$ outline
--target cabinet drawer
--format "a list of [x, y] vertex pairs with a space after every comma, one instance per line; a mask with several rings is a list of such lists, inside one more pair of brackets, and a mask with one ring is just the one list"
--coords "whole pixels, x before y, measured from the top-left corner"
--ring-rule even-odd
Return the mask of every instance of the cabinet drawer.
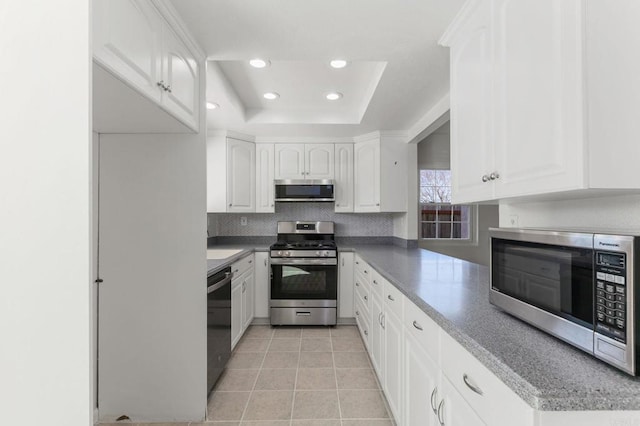
[[404, 310], [403, 323], [408, 333], [412, 335], [428, 354], [439, 364], [439, 332], [440, 328], [431, 318], [412, 302], [408, 299], [404, 297]]
[[368, 284], [362, 277], [360, 273], [356, 272], [355, 277], [355, 293], [354, 293], [356, 300], [360, 300], [363, 304], [363, 307], [367, 310], [367, 315], [370, 308], [370, 289]]
[[395, 286], [385, 279], [383, 282], [384, 298], [383, 302], [385, 306], [385, 311], [389, 311], [394, 313], [398, 318], [402, 318], [404, 296]]
[[516, 424], [524, 426], [533, 426], [533, 408], [530, 407], [449, 335], [441, 330], [441, 367], [444, 374], [461, 395], [486, 424], [499, 426]]
[[384, 293], [383, 288], [386, 281], [378, 272], [372, 269], [371, 274], [370, 284], [371, 292], [377, 294], [382, 298]]
[[232, 271], [235, 278], [243, 274], [251, 268], [253, 267], [254, 255], [252, 253], [247, 256], [239, 260], [232, 264]]
[[360, 272], [361, 273], [363, 278], [367, 281], [368, 285], [370, 283], [371, 275], [371, 268], [369, 264], [362, 260], [361, 256], [356, 255], [355, 258], [355, 268], [356, 272]]
[[369, 335], [370, 337], [369, 329], [371, 324], [369, 319], [368, 310], [363, 307], [362, 301], [357, 299], [355, 305], [355, 318], [363, 340], [368, 351], [369, 347]]

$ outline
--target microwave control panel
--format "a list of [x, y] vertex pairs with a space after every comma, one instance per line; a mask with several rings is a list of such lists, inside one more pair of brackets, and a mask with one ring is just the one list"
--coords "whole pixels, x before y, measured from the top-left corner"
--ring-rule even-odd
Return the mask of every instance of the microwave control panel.
[[626, 255], [623, 253], [596, 251], [595, 274], [596, 281], [595, 296], [595, 331], [622, 343], [626, 343], [627, 294], [626, 290], [627, 280]]

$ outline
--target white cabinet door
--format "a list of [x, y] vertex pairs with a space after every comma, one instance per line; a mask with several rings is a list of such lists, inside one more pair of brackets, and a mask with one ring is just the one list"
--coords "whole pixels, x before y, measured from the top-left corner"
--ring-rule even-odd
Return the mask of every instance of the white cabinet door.
[[340, 318], [354, 318], [354, 253], [350, 252], [345, 252], [343, 253], [339, 253], [339, 265], [338, 273], [339, 277], [338, 316]]
[[495, 0], [494, 5], [494, 63], [495, 115], [496, 171], [500, 174], [494, 187], [498, 198], [581, 188], [585, 186], [584, 175], [583, 93], [583, 0]]
[[275, 144], [275, 179], [279, 180], [284, 179], [305, 179], [305, 144]]
[[227, 211], [232, 212], [255, 212], [255, 146], [253, 143], [227, 138], [227, 197], [228, 207]]
[[275, 177], [274, 152], [274, 144], [256, 144], [256, 212], [263, 213], [271, 213], [275, 212], [274, 193], [275, 189], [274, 182]]
[[162, 91], [158, 85], [161, 79], [161, 56], [162, 18], [149, 1], [141, 0], [96, 0], [93, 4], [93, 54], [96, 61], [117, 75], [146, 96], [160, 103]]
[[371, 360], [375, 370], [381, 383], [384, 383], [384, 377], [383, 370], [384, 362], [383, 358], [384, 354], [384, 331], [382, 327], [382, 316], [383, 314], [381, 301], [378, 295], [373, 293], [369, 293], [370, 301], [371, 324], [370, 329], [370, 346], [369, 351], [371, 356]]
[[231, 333], [232, 349], [236, 346], [242, 334], [243, 322], [243, 316], [242, 311], [243, 305], [242, 280], [238, 277], [232, 281], [231, 302]]
[[354, 211], [354, 144], [335, 144], [335, 184], [334, 188], [335, 200], [335, 212], [345, 213]]
[[[451, 384], [445, 376], [441, 375], [441, 394], [444, 398], [438, 398], [438, 408], [437, 413], [441, 425], [452, 426], [487, 426], [471, 407]], [[513, 424], [520, 424], [517, 419], [513, 419]]]
[[476, 10], [469, 16], [459, 34], [452, 43], [450, 53], [451, 145], [452, 201], [458, 203], [493, 199], [493, 183], [487, 178], [493, 171], [493, 141], [491, 137], [491, 56], [490, 1], [475, 2]]
[[257, 318], [269, 318], [269, 297], [270, 275], [269, 252], [255, 252], [254, 287], [254, 316]]
[[243, 324], [242, 329], [243, 333], [251, 323], [254, 317], [254, 271], [253, 266], [250, 271], [245, 275], [242, 284], [242, 317]]
[[334, 144], [309, 144], [305, 146], [305, 179], [334, 179]]
[[354, 184], [355, 202], [354, 211], [359, 212], [376, 212], [380, 211], [380, 145], [379, 141], [367, 141], [354, 144]]
[[438, 380], [440, 372], [438, 365], [423, 349], [415, 337], [405, 330], [404, 335], [404, 404], [403, 408], [404, 422], [405, 426], [434, 426], [438, 425], [437, 417], [433, 410], [437, 408]]
[[402, 400], [403, 380], [402, 372], [403, 370], [403, 329], [401, 320], [396, 317], [392, 312], [386, 309], [383, 315], [384, 349], [384, 353], [382, 358], [384, 379], [384, 389], [386, 397], [397, 424], [403, 424]]
[[165, 86], [162, 93], [162, 103], [172, 114], [195, 130], [198, 131], [199, 105], [200, 100], [199, 87], [198, 63], [194, 56], [168, 25], [165, 23], [163, 31], [162, 81]]

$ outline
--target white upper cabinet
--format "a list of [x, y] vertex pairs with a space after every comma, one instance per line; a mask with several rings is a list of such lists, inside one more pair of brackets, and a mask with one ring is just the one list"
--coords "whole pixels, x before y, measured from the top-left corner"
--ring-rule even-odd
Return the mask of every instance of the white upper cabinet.
[[125, 81], [150, 98], [160, 103], [161, 92], [157, 84], [160, 80], [161, 68], [161, 56], [162, 19], [156, 9], [147, 1], [125, 0], [98, 0], [93, 2], [93, 54], [95, 59], [112, 72], [118, 75]]
[[354, 144], [335, 144], [335, 184], [334, 188], [335, 202], [335, 211], [340, 213], [353, 212], [354, 208]]
[[275, 144], [275, 179], [334, 179], [334, 144]]
[[275, 147], [275, 179], [305, 179], [305, 145], [301, 144], [277, 144]]
[[197, 128], [199, 108], [198, 64], [194, 56], [185, 45], [166, 24], [163, 33], [163, 43], [164, 49], [162, 70], [163, 80], [166, 88], [163, 92], [162, 100], [167, 109], [184, 122], [192, 127]]
[[493, 198], [493, 187], [483, 182], [481, 177], [493, 168], [493, 146], [490, 134], [490, 107], [491, 103], [490, 92], [491, 77], [490, 72], [490, 6], [488, 2], [476, 2], [472, 14], [462, 23], [455, 40], [451, 46], [450, 59], [451, 87], [450, 91], [451, 107], [451, 146], [452, 192], [454, 200], [477, 201]]
[[255, 147], [254, 143], [222, 136], [208, 137], [207, 144], [207, 212], [236, 212], [241, 213], [255, 212], [256, 208], [256, 170]]
[[96, 0], [93, 4], [93, 60], [143, 95], [158, 104], [166, 111], [193, 130], [198, 132], [200, 99], [199, 84], [199, 62], [182, 39], [178, 36], [150, 0]]
[[354, 149], [354, 212], [399, 212], [406, 211], [407, 205], [407, 183], [406, 179], [407, 161], [407, 144], [395, 138], [377, 137], [370, 140], [356, 143]]
[[256, 212], [263, 213], [273, 213], [275, 210], [274, 194], [275, 190], [274, 183], [275, 176], [274, 155], [274, 144], [256, 144]]
[[232, 139], [227, 139], [227, 195], [228, 207], [227, 211], [232, 212], [255, 212], [255, 146], [253, 143]]
[[[579, 194], [583, 192], [606, 189], [640, 189], [640, 175], [625, 172], [634, 168], [632, 156], [610, 154], [614, 152], [624, 153], [636, 149], [637, 121], [628, 114], [640, 101], [640, 90], [614, 90], [634, 87], [640, 61], [627, 52], [637, 50], [639, 32], [627, 15], [640, 19], [640, 7], [618, 4], [611, 8], [578, 0], [469, 0], [440, 41], [451, 48], [451, 155], [453, 202], [458, 203], [531, 196], [544, 197], [552, 193]], [[596, 58], [606, 58], [606, 68], [615, 74], [600, 75], [602, 60]], [[621, 27], [625, 27], [625, 36], [609, 37]]]

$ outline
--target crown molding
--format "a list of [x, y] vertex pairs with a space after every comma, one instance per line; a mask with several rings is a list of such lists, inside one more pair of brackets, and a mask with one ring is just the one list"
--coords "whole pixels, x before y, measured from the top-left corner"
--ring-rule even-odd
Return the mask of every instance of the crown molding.
[[198, 57], [198, 61], [201, 62], [205, 60], [207, 56], [203, 50], [189, 31], [188, 27], [182, 19], [177, 11], [171, 3], [167, 0], [152, 0], [153, 4], [170, 26], [187, 45], [192, 52]]
[[463, 6], [447, 28], [444, 33], [438, 41], [438, 45], [446, 47], [450, 47], [454, 39], [458, 36], [460, 28], [479, 5], [482, 0], [468, 0]]
[[415, 143], [419, 142], [426, 137], [443, 124], [449, 119], [450, 103], [450, 95], [448, 92], [421, 118], [409, 129], [407, 143]]
[[207, 129], [207, 137], [225, 137], [244, 141], [251, 142], [256, 142], [256, 137], [254, 136], [231, 130], [219, 129]]

